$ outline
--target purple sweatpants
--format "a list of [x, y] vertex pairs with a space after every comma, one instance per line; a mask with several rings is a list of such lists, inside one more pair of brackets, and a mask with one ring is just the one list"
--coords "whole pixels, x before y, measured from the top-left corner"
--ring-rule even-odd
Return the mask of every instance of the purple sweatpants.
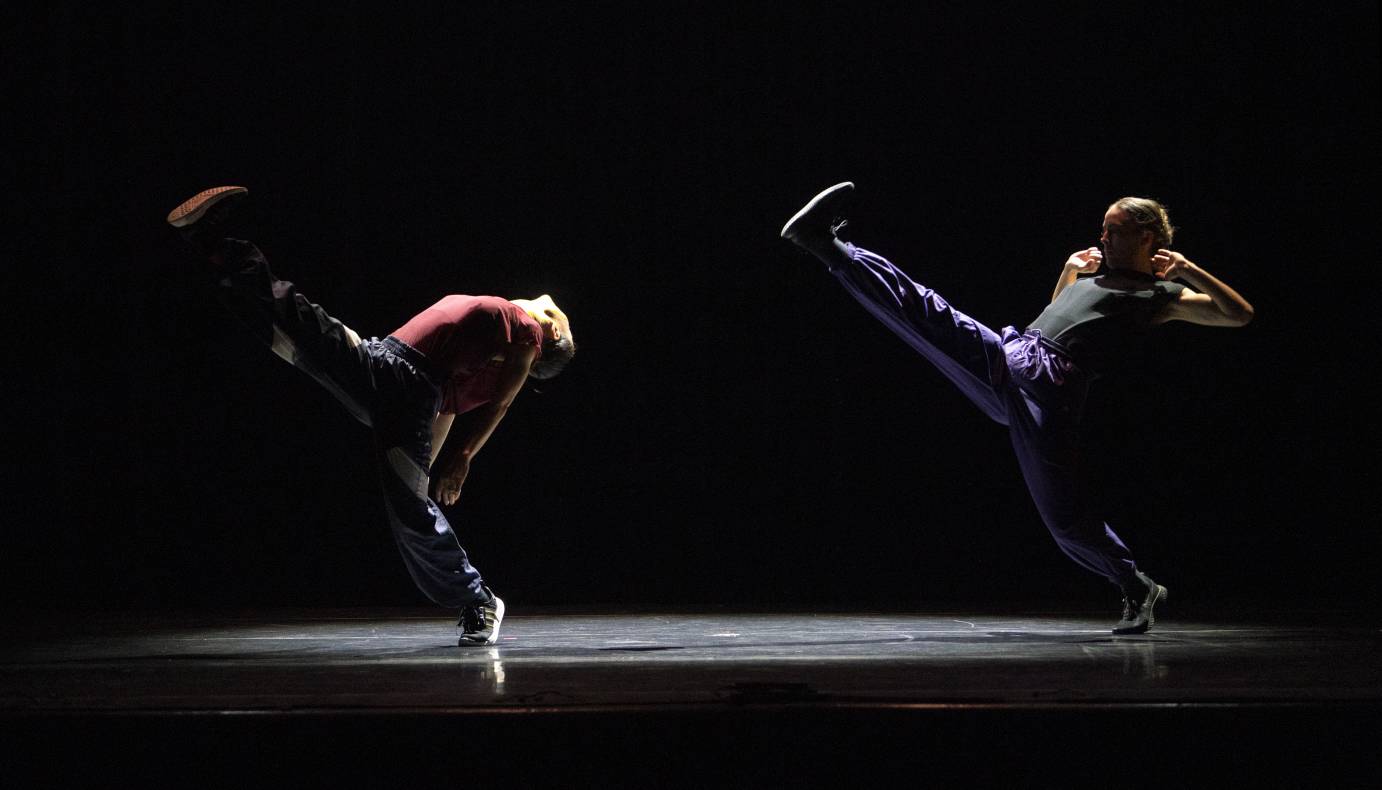
[[830, 271], [863, 306], [932, 363], [989, 417], [1008, 428], [1013, 448], [1038, 512], [1062, 551], [1081, 566], [1125, 588], [1136, 588], [1135, 565], [1129, 549], [1094, 510], [1093, 499], [1087, 491], [1076, 431], [1090, 380], [1059, 347], [1035, 331], [1020, 333], [1010, 325], [999, 334], [951, 307], [944, 299], [874, 253], [846, 244], [850, 261], [835, 264]]

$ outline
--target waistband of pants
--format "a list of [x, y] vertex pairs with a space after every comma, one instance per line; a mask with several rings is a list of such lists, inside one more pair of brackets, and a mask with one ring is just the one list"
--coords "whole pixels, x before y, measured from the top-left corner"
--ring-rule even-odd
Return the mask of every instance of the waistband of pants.
[[1078, 356], [1071, 351], [1067, 346], [1045, 336], [1038, 329], [1028, 329], [1020, 333], [1026, 337], [1035, 338], [1039, 344], [1082, 370], [1084, 366]]
[[435, 386], [439, 386], [446, 381], [446, 377], [441, 376], [424, 354], [411, 346], [391, 335], [384, 338], [381, 343], [387, 350], [411, 364], [428, 378]]

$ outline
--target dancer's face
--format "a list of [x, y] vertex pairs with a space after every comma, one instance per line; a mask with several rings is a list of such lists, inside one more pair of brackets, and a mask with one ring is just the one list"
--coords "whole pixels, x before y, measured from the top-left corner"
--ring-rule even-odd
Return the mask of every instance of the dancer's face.
[[541, 326], [545, 341], [554, 341], [570, 335], [570, 329], [569, 320], [566, 315], [555, 303], [549, 295], [545, 294], [535, 299], [514, 299], [509, 301], [521, 308]]
[[1100, 241], [1103, 248], [1104, 264], [1111, 268], [1127, 268], [1133, 266], [1138, 260], [1149, 256], [1152, 242], [1152, 232], [1139, 229], [1123, 211], [1115, 206], [1109, 208], [1104, 217]]

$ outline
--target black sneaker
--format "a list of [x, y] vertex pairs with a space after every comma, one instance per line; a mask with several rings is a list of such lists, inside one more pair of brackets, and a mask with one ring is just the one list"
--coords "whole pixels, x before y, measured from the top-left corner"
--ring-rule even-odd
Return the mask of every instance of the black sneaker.
[[461, 610], [458, 626], [463, 632], [458, 642], [459, 646], [476, 645], [491, 645], [497, 641], [505, 611], [505, 603], [486, 586], [485, 591], [489, 597], [488, 601], [471, 605]]
[[844, 201], [852, 194], [855, 185], [851, 182], [842, 182], [820, 192], [787, 221], [780, 232], [782, 237], [819, 256], [824, 249], [832, 247], [836, 232], [844, 223], [839, 220], [839, 210]]
[[1145, 590], [1129, 590], [1124, 592], [1124, 607], [1121, 620], [1113, 629], [1114, 634], [1124, 635], [1146, 633], [1154, 622], [1153, 610], [1156, 603], [1167, 599], [1169, 591], [1163, 586], [1159, 585], [1141, 571], [1135, 571], [1139, 581], [1145, 586]]
[[224, 235], [222, 231], [234, 205], [249, 192], [244, 186], [223, 186], [205, 190], [186, 200], [168, 214], [166, 221], [180, 232], [184, 239], [203, 252], [211, 252]]

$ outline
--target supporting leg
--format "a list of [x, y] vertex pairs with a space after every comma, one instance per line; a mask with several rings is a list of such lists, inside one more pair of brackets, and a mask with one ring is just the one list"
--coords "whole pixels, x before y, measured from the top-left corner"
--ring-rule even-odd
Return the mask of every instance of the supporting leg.
[[1023, 475], [1037, 509], [1060, 549], [1079, 565], [1125, 589], [1138, 583], [1136, 568], [1131, 552], [1114, 531], [1098, 516], [1076, 439], [1076, 425], [1074, 419], [1056, 409], [1044, 406], [1018, 387], [1008, 387], [1010, 437]]
[[448, 608], [461, 608], [485, 601], [490, 597], [477, 570], [471, 564], [447, 518], [428, 494], [431, 429], [439, 398], [436, 388], [406, 359], [390, 347], [394, 339], [367, 342], [364, 347], [372, 360], [380, 407], [373, 413], [380, 476], [390, 527], [410, 575], [421, 591], [432, 601]]
[[430, 600], [444, 607], [459, 609], [489, 599], [479, 572], [471, 565], [448, 520], [434, 500], [427, 495], [428, 478], [426, 469], [405, 447], [381, 447], [379, 456], [381, 480], [390, 527], [408, 572], [417, 586]]

